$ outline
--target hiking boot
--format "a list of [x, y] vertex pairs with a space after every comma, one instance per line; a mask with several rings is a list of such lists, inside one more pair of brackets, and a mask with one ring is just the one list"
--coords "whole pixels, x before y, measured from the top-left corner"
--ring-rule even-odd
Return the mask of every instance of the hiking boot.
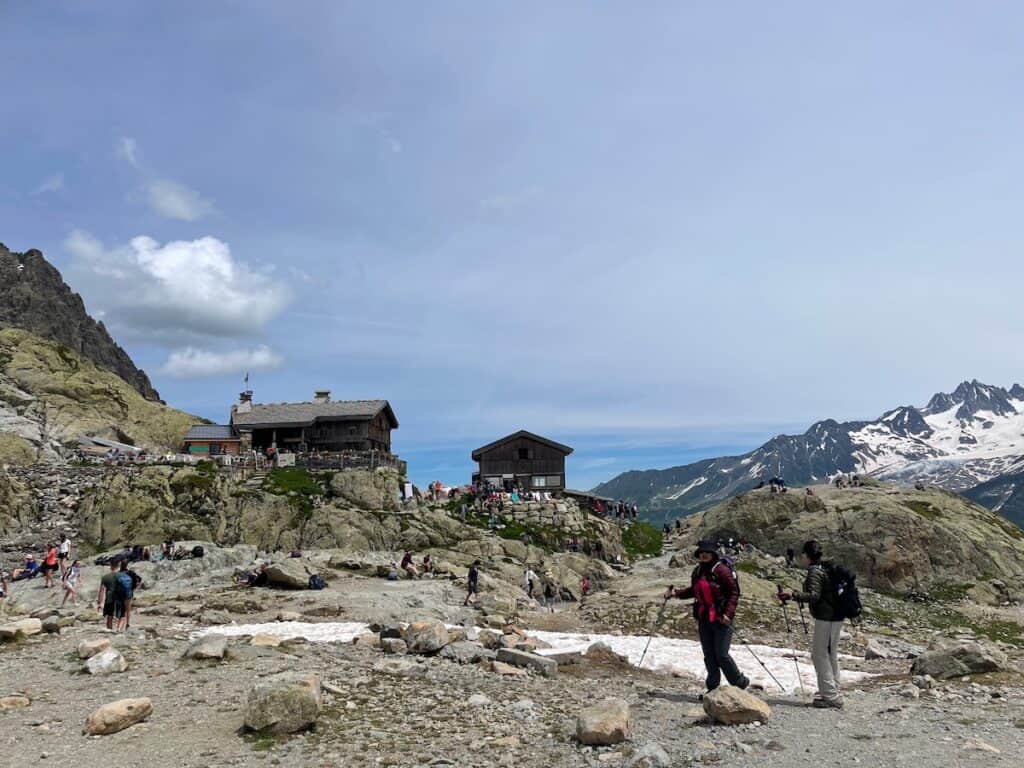
[[843, 709], [844, 704], [842, 698], [831, 699], [815, 698], [812, 703], [812, 707], [822, 709]]

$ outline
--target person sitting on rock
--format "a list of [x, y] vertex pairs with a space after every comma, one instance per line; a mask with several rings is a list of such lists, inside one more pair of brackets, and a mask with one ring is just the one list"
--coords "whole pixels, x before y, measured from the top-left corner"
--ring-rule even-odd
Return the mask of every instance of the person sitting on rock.
[[406, 551], [400, 564], [401, 569], [410, 575], [411, 578], [415, 579], [419, 578], [420, 573], [413, 561], [413, 556], [410, 551]]
[[421, 567], [423, 575], [429, 574], [433, 575], [434, 571], [434, 565], [430, 554], [428, 553], [424, 555]]
[[267, 563], [262, 563], [259, 568], [248, 575], [247, 582], [248, 586], [253, 587], [266, 587], [268, 584]]
[[14, 569], [11, 577], [11, 581], [19, 581], [34, 578], [39, 572], [39, 567], [37, 562], [32, 554], [25, 555], [25, 563], [23, 567]]
[[701, 539], [693, 556], [699, 560], [691, 575], [691, 586], [681, 589], [669, 588], [664, 595], [665, 600], [675, 597], [681, 599], [694, 599], [693, 608], [707, 672], [706, 685], [708, 692], [716, 689], [721, 683], [723, 672], [730, 685], [743, 689], [749, 687], [750, 681], [739, 669], [729, 653], [733, 630], [732, 625], [739, 599], [739, 587], [734, 573], [729, 564], [720, 559], [715, 542]]

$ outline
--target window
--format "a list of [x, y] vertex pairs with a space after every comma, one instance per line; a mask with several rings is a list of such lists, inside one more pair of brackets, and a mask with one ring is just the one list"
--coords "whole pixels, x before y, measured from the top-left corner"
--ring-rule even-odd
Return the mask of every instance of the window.
[[532, 458], [532, 451], [528, 448], [519, 448], [517, 451], [517, 456], [519, 460], [528, 460]]
[[544, 476], [533, 476], [531, 479], [531, 486], [534, 488], [542, 488], [546, 487], [546, 482], [548, 478]]
[[548, 476], [546, 479], [546, 487], [557, 487], [561, 485], [562, 481], [561, 476]]

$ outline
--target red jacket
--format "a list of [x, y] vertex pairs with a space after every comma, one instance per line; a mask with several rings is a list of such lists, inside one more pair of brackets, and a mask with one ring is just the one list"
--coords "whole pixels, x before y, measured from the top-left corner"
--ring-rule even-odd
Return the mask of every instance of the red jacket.
[[[718, 614], [727, 616], [730, 621], [734, 619], [740, 593], [738, 584], [730, 568], [722, 560], [716, 560], [710, 564], [701, 563], [694, 570], [691, 576], [691, 586], [681, 589], [676, 589], [673, 594], [679, 599], [689, 599], [695, 597], [695, 586], [700, 578], [707, 578], [711, 587], [712, 598]], [[696, 618], [700, 618], [698, 614], [699, 606], [695, 601], [694, 606], [694, 614]]]

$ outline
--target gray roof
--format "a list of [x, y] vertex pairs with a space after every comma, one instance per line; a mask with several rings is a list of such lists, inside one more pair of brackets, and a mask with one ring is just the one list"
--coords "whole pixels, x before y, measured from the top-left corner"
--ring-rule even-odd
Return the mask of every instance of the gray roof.
[[483, 453], [510, 441], [523, 438], [543, 444], [553, 448], [567, 455], [573, 452], [572, 448], [543, 437], [525, 430], [520, 430], [479, 448], [472, 452], [471, 457], [473, 461], [478, 461]]
[[232, 426], [228, 425], [194, 425], [185, 436], [185, 441], [202, 440], [238, 440], [239, 438]]
[[270, 425], [308, 426], [317, 420], [371, 419], [379, 414], [382, 410], [386, 412], [392, 427], [397, 428], [398, 422], [387, 400], [358, 400], [356, 401], [333, 401], [322, 403], [307, 402], [295, 403], [253, 404], [250, 412], [232, 411], [232, 424], [236, 426], [251, 427]]

